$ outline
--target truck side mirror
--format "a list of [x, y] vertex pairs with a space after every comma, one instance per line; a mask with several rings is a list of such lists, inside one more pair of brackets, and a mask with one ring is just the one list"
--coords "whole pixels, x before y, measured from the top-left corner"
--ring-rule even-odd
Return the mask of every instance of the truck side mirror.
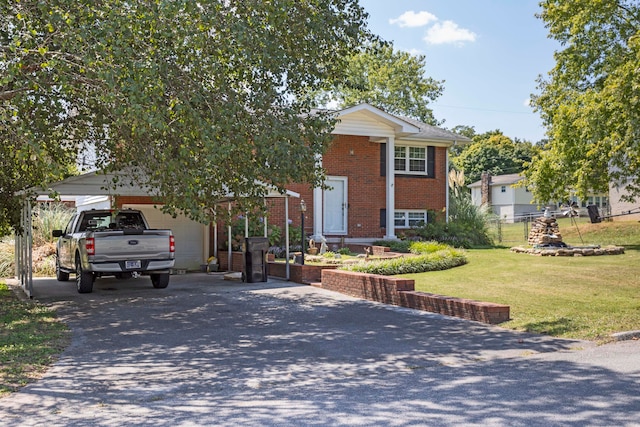
[[63, 231], [61, 230], [53, 230], [52, 232], [52, 236], [58, 238], [56, 237], [61, 237], [63, 235]]

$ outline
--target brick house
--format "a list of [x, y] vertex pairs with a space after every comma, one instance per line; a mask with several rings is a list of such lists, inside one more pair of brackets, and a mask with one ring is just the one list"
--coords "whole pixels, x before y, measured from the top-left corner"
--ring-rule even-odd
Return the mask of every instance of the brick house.
[[[305, 235], [319, 242], [323, 237], [330, 243], [357, 243], [366, 244], [381, 238], [394, 238], [413, 225], [428, 220], [427, 213], [446, 211], [448, 206], [447, 172], [448, 168], [448, 148], [457, 143], [468, 143], [468, 138], [410, 119], [394, 116], [368, 104], [362, 104], [336, 112], [339, 121], [333, 132], [335, 139], [326, 154], [319, 160], [327, 172], [327, 184], [332, 188], [324, 190], [300, 184], [292, 184], [288, 190], [304, 199], [307, 207], [305, 215]], [[179, 215], [175, 218], [164, 214], [154, 207], [158, 202], [151, 197], [148, 189], [135, 186], [123, 187], [114, 192], [104, 190], [111, 177], [88, 172], [52, 185], [47, 191], [54, 189], [61, 194], [77, 196], [76, 205], [79, 210], [114, 207], [141, 209], [153, 228], [172, 228], [176, 237], [176, 268], [195, 270], [227, 243], [227, 226], [221, 223], [214, 227], [197, 223]], [[269, 199], [269, 223], [282, 227], [286, 224], [284, 204], [280, 198]], [[301, 219], [298, 199], [294, 197], [290, 200], [289, 215], [293, 226], [300, 226]]]
[[[333, 132], [335, 139], [325, 155], [319, 160], [326, 171], [329, 189], [313, 188], [300, 184], [291, 185], [288, 189], [300, 194], [307, 207], [305, 218], [305, 233], [317, 242], [324, 238], [330, 243], [355, 244], [366, 244], [381, 238], [394, 239], [404, 230], [423, 222], [428, 222], [428, 212], [448, 212], [448, 148], [455, 144], [471, 142], [468, 138], [418, 121], [389, 114], [369, 104], [360, 104], [337, 112], [339, 121]], [[294, 207], [289, 211], [294, 226], [299, 226], [300, 207]]]

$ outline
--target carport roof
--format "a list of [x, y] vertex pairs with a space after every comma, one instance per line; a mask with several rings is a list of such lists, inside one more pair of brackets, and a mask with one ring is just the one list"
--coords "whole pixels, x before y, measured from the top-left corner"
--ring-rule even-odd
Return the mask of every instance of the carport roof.
[[[95, 171], [71, 177], [61, 181], [50, 184], [45, 188], [37, 188], [31, 189], [39, 195], [47, 195], [53, 193], [66, 196], [86, 196], [109, 195], [134, 196], [151, 196], [156, 195], [153, 187], [139, 185], [132, 179], [131, 174], [123, 171], [111, 172]], [[268, 198], [283, 197], [294, 197], [299, 198], [301, 194], [288, 190], [283, 194], [279, 192], [274, 188], [270, 187], [268, 193], [264, 196]], [[236, 196], [231, 192], [218, 201], [229, 201], [241, 196]], [[267, 186], [264, 183], [256, 182], [256, 186]]]

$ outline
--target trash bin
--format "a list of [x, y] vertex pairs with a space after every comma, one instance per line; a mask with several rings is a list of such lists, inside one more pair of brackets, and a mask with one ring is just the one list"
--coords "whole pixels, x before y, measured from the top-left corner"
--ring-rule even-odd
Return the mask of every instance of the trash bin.
[[266, 257], [269, 247], [268, 237], [246, 237], [243, 249], [243, 267], [242, 278], [243, 282], [251, 283], [258, 282], [267, 282], [267, 264]]

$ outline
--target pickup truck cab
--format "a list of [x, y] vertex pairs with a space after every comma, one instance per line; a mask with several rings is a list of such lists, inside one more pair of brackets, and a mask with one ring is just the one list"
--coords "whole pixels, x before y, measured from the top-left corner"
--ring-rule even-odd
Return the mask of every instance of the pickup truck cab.
[[94, 280], [99, 277], [109, 275], [121, 278], [127, 278], [141, 274], [149, 274], [154, 288], [165, 288], [169, 285], [170, 270], [175, 264], [175, 242], [171, 230], [150, 229], [142, 213], [137, 210], [89, 210], [79, 212], [72, 217], [64, 230], [53, 230], [53, 236], [58, 238], [56, 254], [56, 276], [58, 281], [68, 281], [70, 274], [75, 274], [78, 293], [92, 293]]

